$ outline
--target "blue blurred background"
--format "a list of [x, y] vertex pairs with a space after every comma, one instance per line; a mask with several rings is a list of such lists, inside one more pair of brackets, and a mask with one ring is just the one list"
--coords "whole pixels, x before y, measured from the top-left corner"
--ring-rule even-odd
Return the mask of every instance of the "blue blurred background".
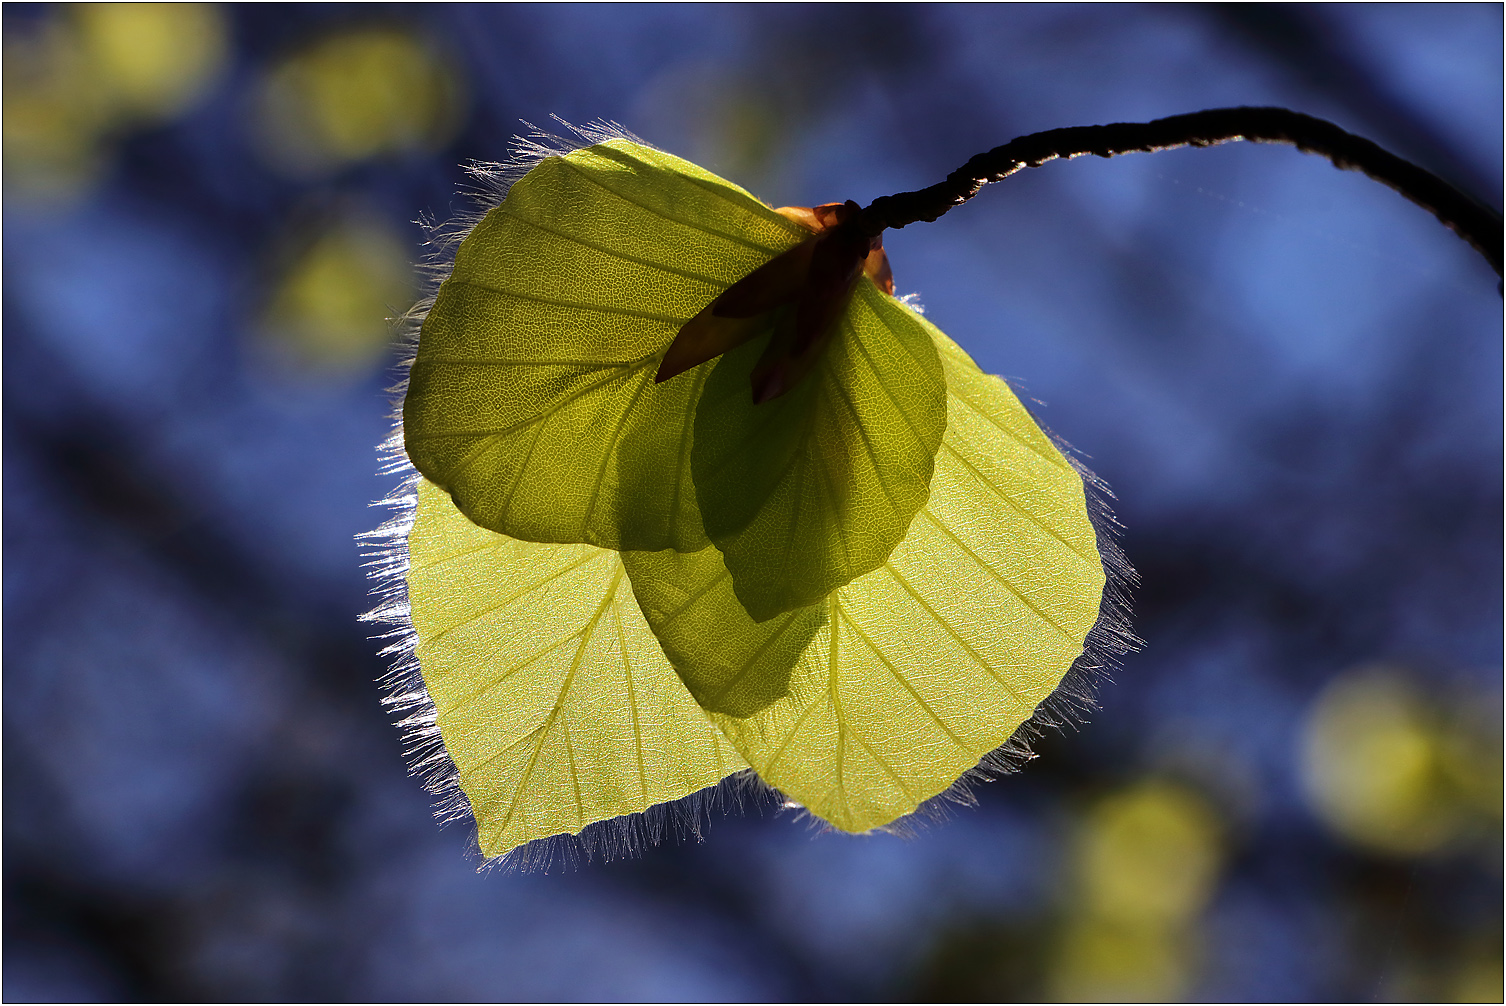
[[908, 839], [820, 834], [770, 809], [715, 821], [708, 838], [549, 875], [476, 874], [462, 827], [438, 828], [378, 699], [382, 664], [357, 617], [369, 604], [354, 535], [380, 522], [376, 444], [387, 434], [394, 317], [421, 291], [419, 220], [463, 210], [461, 161], [503, 159], [520, 121], [611, 119], [781, 205], [870, 198], [935, 182], [975, 153], [1027, 132], [1241, 104], [1279, 104], [1337, 121], [1499, 205], [1502, 186], [1502, 10], [1499, 5], [1095, 6], [26, 6], [4, 7], [4, 998], [32, 1000], [1497, 1000], [1502, 996], [1502, 302], [1489, 266], [1426, 213], [1379, 185], [1287, 148], [1246, 145], [1054, 164], [1010, 178], [940, 221], [885, 236], [901, 294], [918, 291], [932, 321], [1038, 401], [1037, 412], [1115, 488], [1127, 552], [1142, 574], [1134, 626], [1148, 644], [1126, 661], [1085, 727], [1047, 738], [1023, 772], [979, 790], [980, 805]]

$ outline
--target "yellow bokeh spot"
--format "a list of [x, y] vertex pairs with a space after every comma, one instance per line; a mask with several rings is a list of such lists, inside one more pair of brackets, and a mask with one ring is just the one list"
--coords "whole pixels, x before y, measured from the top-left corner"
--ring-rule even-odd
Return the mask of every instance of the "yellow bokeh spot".
[[1192, 970], [1192, 939], [1179, 927], [1129, 924], [1091, 917], [1071, 922], [1065, 931], [1048, 983], [1048, 993], [1054, 1002], [1176, 1002], [1185, 996]]
[[267, 157], [276, 165], [292, 173], [311, 173], [371, 157], [442, 146], [459, 126], [461, 97], [458, 80], [435, 49], [419, 37], [395, 28], [376, 26], [333, 36], [281, 62], [264, 80], [260, 97], [260, 120]]
[[1302, 743], [1302, 777], [1311, 807], [1327, 825], [1350, 840], [1379, 851], [1405, 855], [1430, 853], [1459, 837], [1475, 817], [1500, 815], [1500, 741], [1485, 742], [1476, 726], [1429, 701], [1399, 670], [1369, 667], [1339, 678], [1323, 692], [1310, 712]]
[[205, 89], [224, 63], [226, 52], [226, 29], [221, 13], [216, 6], [197, 3], [87, 3], [70, 7], [83, 51], [94, 73], [107, 87], [121, 113], [148, 119], [168, 118], [185, 110]]
[[165, 120], [181, 113], [202, 96], [226, 60], [226, 29], [218, 7], [201, 4], [83, 4], [7, 33], [4, 46], [3, 95], [4, 158], [7, 184], [34, 199], [62, 199], [81, 193], [99, 174], [105, 162], [111, 136], [148, 122]]
[[1173, 1001], [1183, 997], [1193, 982], [1198, 957], [1194, 923], [1213, 895], [1224, 856], [1222, 823], [1214, 809], [1194, 789], [1168, 780], [1151, 778], [1100, 799], [1083, 818], [1075, 845], [1067, 915], [1047, 977], [1048, 991], [1060, 1001]]
[[102, 158], [100, 135], [110, 116], [109, 104], [90, 73], [76, 35], [63, 23], [48, 20], [31, 31], [19, 30], [5, 35], [3, 67], [3, 153], [7, 190], [20, 189], [32, 197], [61, 198], [83, 189], [98, 173]]
[[265, 317], [264, 331], [283, 357], [299, 369], [329, 376], [367, 371], [385, 357], [393, 329], [392, 320], [407, 310], [414, 295], [415, 279], [402, 238], [389, 227], [371, 219], [355, 218], [339, 222], [306, 241], [302, 252], [293, 257], [274, 290]]
[[1501, 1002], [1506, 988], [1506, 980], [1503, 976], [1502, 962], [1499, 956], [1481, 956], [1466, 960], [1448, 982], [1447, 1001], [1466, 1003], [1490, 1003]]
[[1079, 878], [1083, 909], [1101, 918], [1126, 923], [1168, 924], [1188, 920], [1200, 912], [1212, 894], [1222, 857], [1220, 824], [1214, 811], [1194, 791], [1170, 782], [1153, 780], [1103, 799], [1087, 817], [1079, 846]]

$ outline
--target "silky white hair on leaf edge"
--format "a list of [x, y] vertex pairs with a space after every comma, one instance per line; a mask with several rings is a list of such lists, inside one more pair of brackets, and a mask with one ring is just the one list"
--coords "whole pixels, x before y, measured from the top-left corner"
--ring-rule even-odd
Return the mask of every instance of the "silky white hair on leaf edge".
[[[478, 871], [540, 872], [635, 856], [673, 834], [678, 840], [703, 841], [714, 812], [730, 813], [772, 807], [793, 813], [817, 833], [838, 830], [745, 769], [688, 796], [585, 826], [580, 832], [536, 839], [491, 858], [480, 853], [474, 812], [438, 728], [436, 706], [422, 678], [408, 592], [409, 551], [407, 540], [416, 515], [419, 476], [404, 451], [402, 404], [422, 325], [453, 265], [456, 249], [488, 212], [500, 205], [514, 183], [544, 160], [617, 138], [653, 148], [616, 122], [601, 120], [579, 127], [551, 116], [570, 136], [552, 133], [524, 122], [531, 132], [516, 137], [508, 161], [471, 163], [464, 167], [473, 184], [460, 190], [472, 205], [441, 224], [422, 217], [424, 256], [418, 265], [428, 292], [394, 322], [400, 341], [395, 383], [387, 389], [392, 398], [392, 432], [379, 447], [380, 474], [400, 477], [400, 484], [389, 496], [371, 505], [389, 509], [393, 515], [378, 528], [357, 535], [376, 604], [360, 619], [389, 627], [371, 638], [384, 643], [378, 654], [392, 661], [379, 681], [385, 694], [381, 702], [395, 716], [409, 770], [434, 798], [433, 814], [441, 825], [470, 820], [469, 853], [481, 860]], [[915, 811], [872, 831], [912, 838], [930, 822], [947, 820], [957, 807], [977, 807], [974, 786], [1014, 772], [1035, 756], [1028, 747], [1047, 730], [1076, 725], [1098, 706], [1093, 695], [1126, 654], [1143, 644], [1129, 629], [1128, 593], [1138, 580], [1116, 540], [1122, 529], [1106, 502], [1113, 497], [1107, 486], [1073, 456], [1073, 448], [1041, 426], [1083, 480], [1087, 508], [1106, 578], [1099, 616], [1085, 638], [1084, 650], [1052, 692], [1004, 744], [985, 755], [941, 793], [922, 802]], [[918, 292], [897, 299], [918, 314], [925, 314]]]

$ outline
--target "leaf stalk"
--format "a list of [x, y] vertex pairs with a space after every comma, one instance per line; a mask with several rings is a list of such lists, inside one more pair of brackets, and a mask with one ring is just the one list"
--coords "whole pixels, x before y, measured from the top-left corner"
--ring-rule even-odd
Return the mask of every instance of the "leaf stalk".
[[1285, 108], [1243, 106], [1206, 110], [1144, 122], [1060, 128], [1022, 136], [972, 158], [943, 181], [927, 188], [877, 198], [851, 221], [853, 225], [872, 238], [886, 229], [933, 221], [974, 196], [985, 184], [1003, 179], [1023, 169], [1090, 154], [1101, 157], [1190, 146], [1207, 147], [1240, 140], [1294, 145], [1300, 151], [1324, 156], [1340, 169], [1360, 171], [1434, 214], [1437, 219], [1477, 250], [1500, 276], [1502, 272], [1502, 215], [1431, 173], [1330, 122]]

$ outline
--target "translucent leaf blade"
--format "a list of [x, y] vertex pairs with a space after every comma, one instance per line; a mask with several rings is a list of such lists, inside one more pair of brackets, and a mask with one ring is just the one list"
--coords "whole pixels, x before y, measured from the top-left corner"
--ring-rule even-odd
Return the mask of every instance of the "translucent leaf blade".
[[[898, 547], [879, 568], [838, 589], [816, 607], [819, 623], [806, 647], [763, 673], [787, 674], [786, 694], [750, 716], [713, 716], [761, 777], [836, 827], [856, 832], [888, 824], [946, 789], [987, 754], [1005, 743], [1054, 689], [1079, 655], [1099, 613], [1105, 577], [1080, 478], [1001, 380], [982, 374], [958, 346], [917, 317], [935, 342], [946, 373], [948, 421], [927, 500]], [[721, 637], [751, 642], [810, 612], [788, 612], [760, 625], [710, 591], [670, 621], [654, 605], [643, 604], [651, 625], [676, 651], [680, 670], [718, 657], [696, 647], [701, 633], [716, 625]]]
[[748, 618], [734, 592], [731, 577], [719, 551], [710, 546], [698, 553], [654, 552], [629, 552], [621, 554], [635, 595], [667, 657], [697, 702], [706, 710], [743, 718], [762, 710], [788, 693], [791, 670], [827, 617], [825, 605], [811, 605], [759, 623]]
[[946, 427], [946, 396], [941, 364], [929, 334], [910, 313], [861, 278], [838, 332], [809, 378], [781, 398], [755, 405], [749, 394], [749, 376], [766, 342], [759, 339], [724, 356], [711, 373], [698, 405], [692, 454], [692, 471], [707, 535], [724, 554], [738, 598], [757, 621], [810, 604], [883, 563], [902, 538], [929, 491], [934, 458]]
[[405, 442], [415, 468], [450, 492], [457, 506], [478, 525], [529, 541], [590, 543], [613, 549], [697, 549], [706, 543], [691, 481], [688, 451], [692, 410], [704, 373], [693, 371], [656, 386], [657, 363], [681, 326], [730, 284], [807, 234], [741, 189], [683, 160], [622, 140], [613, 140], [539, 163], [466, 238], [424, 324], [404, 406]]
[[475, 816], [482, 852], [491, 857], [536, 839], [580, 831], [587, 825], [688, 796], [747, 766], [680, 683], [640, 613], [616, 553], [591, 546], [527, 543], [479, 528], [458, 512], [442, 489], [421, 481], [417, 512], [409, 540], [408, 590], [419, 665], [437, 712], [437, 726]]

